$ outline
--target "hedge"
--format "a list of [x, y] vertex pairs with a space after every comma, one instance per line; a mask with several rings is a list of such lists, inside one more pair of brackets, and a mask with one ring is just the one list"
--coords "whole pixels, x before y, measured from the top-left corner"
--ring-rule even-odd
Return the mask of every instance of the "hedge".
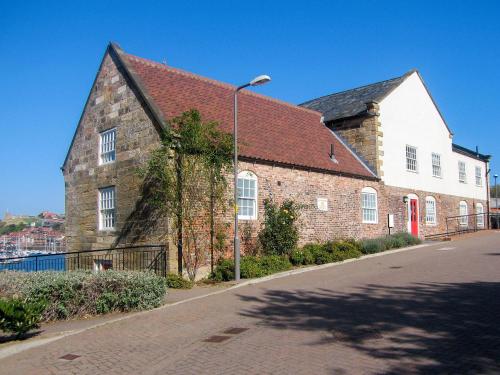
[[[364, 254], [369, 254], [383, 251], [418, 244], [421, 240], [407, 233], [398, 233], [393, 235], [378, 238], [359, 241], [351, 239], [335, 241], [331, 241], [324, 243], [312, 243], [304, 245], [303, 247], [292, 250], [289, 256], [267, 255], [258, 257], [254, 256], [242, 256], [240, 265], [241, 278], [255, 278], [290, 269], [292, 266], [298, 266], [316, 264], [323, 264], [342, 261], [353, 258], [358, 258]], [[221, 259], [218, 263], [210, 278], [215, 281], [227, 281], [234, 280], [234, 264], [233, 260], [227, 259]]]
[[[254, 256], [245, 256], [241, 257], [240, 266], [240, 275], [242, 279], [254, 278], [261, 277], [275, 273], [288, 270], [293, 267], [287, 256], [271, 255], [258, 257]], [[210, 279], [217, 281], [227, 281], [234, 280], [234, 263], [232, 259], [222, 259], [218, 262], [214, 272], [210, 275]]]
[[6, 271], [0, 273], [0, 298], [19, 298], [28, 303], [43, 303], [45, 308], [42, 314], [42, 320], [47, 321], [100, 314], [116, 311], [123, 312], [155, 308], [163, 303], [166, 293], [166, 280], [150, 272], [115, 271], [109, 270], [97, 273], [79, 271], [71, 272], [35, 272], [31, 273]]

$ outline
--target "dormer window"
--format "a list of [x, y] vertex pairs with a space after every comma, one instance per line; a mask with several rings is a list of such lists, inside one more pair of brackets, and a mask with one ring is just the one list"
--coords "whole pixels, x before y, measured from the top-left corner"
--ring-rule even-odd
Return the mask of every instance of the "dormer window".
[[111, 163], [115, 161], [116, 155], [115, 149], [116, 145], [116, 129], [114, 128], [100, 133], [99, 162], [100, 165]]

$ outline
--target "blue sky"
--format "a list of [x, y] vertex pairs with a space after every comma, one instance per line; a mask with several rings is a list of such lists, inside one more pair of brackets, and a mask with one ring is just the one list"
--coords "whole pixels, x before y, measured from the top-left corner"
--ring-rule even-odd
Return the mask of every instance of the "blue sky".
[[[500, 2], [476, 1], [288, 1], [199, 1], [173, 2], [163, 1], [1, 2], [0, 7], [0, 70], [2, 74], [0, 96], [0, 215], [6, 211], [35, 214], [45, 209], [64, 212], [64, 183], [60, 169], [102, 56], [108, 41], [116, 41], [128, 52], [230, 83], [240, 84], [260, 73], [270, 73], [274, 82], [258, 89], [261, 93], [295, 103], [326, 94], [398, 76], [414, 67], [419, 69], [455, 135], [454, 142], [472, 148], [479, 144], [481, 152], [499, 155], [500, 132], [496, 113], [500, 99]], [[493, 160], [492, 172], [500, 172], [500, 162]]]

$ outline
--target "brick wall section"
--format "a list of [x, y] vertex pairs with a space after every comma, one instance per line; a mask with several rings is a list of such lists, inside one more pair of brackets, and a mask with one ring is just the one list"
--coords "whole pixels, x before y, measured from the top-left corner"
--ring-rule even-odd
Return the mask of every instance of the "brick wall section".
[[[144, 220], [145, 213], [152, 214], [141, 204], [142, 182], [138, 175], [137, 170], [149, 156], [150, 150], [159, 146], [159, 135], [148, 115], [111, 57], [106, 55], [93, 87], [65, 167], [64, 173], [66, 192], [66, 232], [69, 251], [76, 251], [110, 247], [117, 242], [139, 241], [155, 243], [164, 231], [160, 228], [165, 224]], [[120, 232], [106, 232], [98, 230], [98, 188], [116, 185], [117, 215], [117, 227]], [[99, 165], [98, 156], [100, 132], [116, 127], [116, 162], [105, 165]]]
[[[394, 214], [395, 226], [395, 232], [407, 231], [407, 223], [408, 217], [407, 210], [407, 206], [403, 201], [403, 197], [409, 194], [414, 194], [418, 197], [419, 213], [419, 237], [423, 236], [437, 234], [446, 232], [446, 217], [459, 216], [459, 205], [460, 201], [466, 201], [468, 208], [468, 213], [472, 214], [476, 213], [476, 204], [481, 202], [485, 213], [487, 209], [487, 201], [435, 193], [422, 191], [417, 191], [395, 187], [387, 186], [383, 186], [381, 190], [383, 191], [383, 195], [382, 199], [386, 200], [385, 206], [389, 207], [389, 212]], [[425, 209], [425, 200], [427, 196], [432, 196], [436, 201], [436, 212], [437, 224], [426, 224], [425, 219], [426, 214]], [[454, 231], [458, 229], [458, 219], [453, 220], [449, 220], [449, 230]], [[470, 217], [468, 221], [468, 226], [472, 229], [475, 225], [475, 217]], [[483, 222], [487, 225], [486, 217]]]
[[[240, 162], [239, 169], [254, 172], [258, 179], [258, 216], [256, 221], [241, 220], [242, 226], [250, 224], [255, 230], [254, 235], [262, 223], [264, 215], [264, 199], [271, 198], [279, 203], [286, 199], [291, 199], [303, 205], [299, 221], [300, 235], [300, 244], [348, 237], [357, 238], [365, 238], [387, 234], [386, 223], [379, 219], [379, 224], [362, 224], [361, 199], [361, 189], [365, 187], [371, 187], [380, 192], [380, 186], [378, 182], [333, 175], [248, 162]], [[317, 207], [317, 198], [326, 198], [328, 202], [328, 211], [320, 211]], [[380, 211], [386, 212], [385, 200], [379, 200]]]

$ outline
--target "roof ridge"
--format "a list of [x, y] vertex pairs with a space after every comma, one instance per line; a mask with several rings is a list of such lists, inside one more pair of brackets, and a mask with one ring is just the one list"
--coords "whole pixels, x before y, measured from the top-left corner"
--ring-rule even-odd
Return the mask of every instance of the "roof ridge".
[[[208, 83], [228, 89], [235, 90], [237, 86], [193, 73], [188, 71], [163, 64], [155, 61], [131, 54], [124, 52], [123, 53], [127, 56], [137, 61], [157, 68], [164, 69], [173, 73], [182, 75]], [[272, 102], [290, 107], [299, 110], [315, 114], [321, 117], [322, 113], [315, 110], [303, 107], [281, 100], [277, 99], [248, 90], [242, 90], [241, 93], [248, 95], [257, 97]]]
[[405, 79], [409, 76], [415, 72], [418, 72], [418, 70], [414, 68], [403, 74], [403, 75], [384, 80], [352, 88], [324, 95], [307, 101], [299, 104], [299, 106], [302, 106], [315, 101], [325, 98], [330, 97], [352, 91], [365, 88], [387, 82], [393, 81], [404, 78]]

